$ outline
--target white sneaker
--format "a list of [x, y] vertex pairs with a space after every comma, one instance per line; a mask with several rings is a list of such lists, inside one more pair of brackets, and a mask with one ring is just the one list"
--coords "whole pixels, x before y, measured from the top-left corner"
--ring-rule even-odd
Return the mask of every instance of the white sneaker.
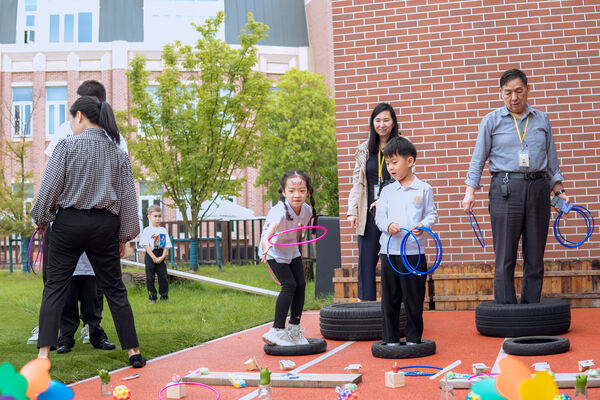
[[81, 334], [80, 338], [82, 339], [82, 343], [87, 344], [91, 343], [90, 342], [89, 331], [89, 327], [86, 323], [81, 330]]
[[32, 336], [27, 340], [27, 344], [37, 344], [39, 335], [39, 326], [36, 326], [32, 331]]
[[291, 346], [295, 344], [290, 338], [287, 331], [284, 329], [280, 329], [272, 327], [267, 333], [262, 336], [263, 341], [270, 345], [287, 346]]
[[289, 337], [294, 344], [299, 345], [304, 345], [309, 344], [308, 340], [305, 338], [303, 334], [304, 328], [302, 328], [298, 325], [294, 324], [289, 324], [286, 328]]

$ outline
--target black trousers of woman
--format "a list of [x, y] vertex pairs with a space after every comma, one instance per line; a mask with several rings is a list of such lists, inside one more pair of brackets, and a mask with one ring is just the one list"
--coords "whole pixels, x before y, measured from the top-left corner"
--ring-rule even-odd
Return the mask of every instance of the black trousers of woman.
[[53, 224], [49, 244], [48, 265], [42, 302], [40, 310], [38, 347], [49, 346], [56, 346], [61, 315], [66, 299], [68, 287], [79, 257], [85, 251], [93, 267], [98, 287], [105, 293], [122, 349], [134, 348], [139, 346], [131, 307], [128, 301], [126, 288], [122, 281], [118, 242], [119, 222], [118, 217], [105, 210], [96, 209], [90, 210], [79, 210], [68, 208], [59, 211]]
[[381, 233], [376, 224], [374, 218], [371, 213], [367, 213], [367, 217], [364, 235], [358, 235], [359, 258], [358, 267], [358, 297], [360, 300], [371, 301], [376, 301], [376, 269], [379, 257], [380, 245], [379, 241]]
[[277, 299], [275, 309], [275, 315], [273, 327], [280, 329], [285, 328], [285, 322], [288, 312], [291, 307], [290, 316], [290, 324], [299, 324], [305, 300], [305, 290], [306, 284], [301, 256], [292, 260], [290, 264], [278, 263], [274, 260], [267, 260], [274, 274], [281, 284], [282, 289]]
[[[406, 328], [406, 338], [407, 342], [421, 343], [423, 328], [423, 305], [425, 294], [427, 275], [419, 276], [412, 274], [402, 276], [391, 268], [386, 254], [381, 254], [382, 268], [382, 302], [383, 324], [383, 341], [387, 343], [398, 343], [400, 338], [399, 333], [399, 323], [401, 306], [403, 302], [407, 317]], [[391, 255], [390, 258], [395, 267], [401, 272], [407, 272], [403, 265], [399, 255]], [[427, 271], [426, 255], [422, 254], [417, 269], [423, 272]], [[417, 265], [419, 255], [407, 255], [408, 262], [413, 266]]]

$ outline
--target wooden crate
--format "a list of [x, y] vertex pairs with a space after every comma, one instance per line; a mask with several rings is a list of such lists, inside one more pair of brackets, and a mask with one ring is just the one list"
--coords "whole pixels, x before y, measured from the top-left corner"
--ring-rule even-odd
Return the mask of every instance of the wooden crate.
[[[428, 276], [425, 309], [444, 310], [473, 310], [481, 302], [493, 299], [494, 264], [479, 264], [441, 265], [434, 273]], [[549, 261], [545, 263], [545, 271], [543, 284], [542, 297], [562, 298], [570, 302], [572, 307], [600, 307], [600, 260], [569, 260], [565, 261]], [[341, 268], [334, 271], [334, 278], [335, 302], [348, 302], [357, 301], [358, 272], [357, 268]], [[518, 263], [515, 272], [515, 284], [517, 295], [521, 294], [522, 264]], [[380, 299], [380, 278], [378, 273], [376, 280], [378, 301]]]

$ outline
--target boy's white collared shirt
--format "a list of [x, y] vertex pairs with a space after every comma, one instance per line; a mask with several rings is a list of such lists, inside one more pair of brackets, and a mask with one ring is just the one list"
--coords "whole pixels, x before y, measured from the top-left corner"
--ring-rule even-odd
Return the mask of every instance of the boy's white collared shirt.
[[[375, 222], [382, 233], [380, 240], [380, 254], [388, 254], [387, 244], [390, 235], [388, 231], [389, 225], [395, 222], [402, 228], [409, 229], [420, 223], [424, 226], [430, 228], [437, 222], [438, 216], [434, 201], [432, 187], [415, 176], [413, 182], [404, 188], [397, 180], [383, 188], [377, 205]], [[401, 243], [406, 231], [402, 230], [391, 238], [389, 249], [389, 255], [399, 255]], [[419, 254], [419, 248], [413, 238], [409, 238], [405, 249], [407, 255], [414, 255]], [[421, 255], [425, 252], [429, 236], [425, 232], [418, 237]]]

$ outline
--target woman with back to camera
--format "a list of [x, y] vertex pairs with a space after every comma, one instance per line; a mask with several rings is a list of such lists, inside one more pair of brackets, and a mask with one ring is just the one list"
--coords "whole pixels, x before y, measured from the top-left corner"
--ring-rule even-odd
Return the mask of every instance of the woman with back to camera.
[[124, 252], [125, 243], [137, 236], [139, 229], [137, 210], [137, 200], [131, 166], [127, 154], [118, 148], [120, 139], [113, 112], [109, 104], [91, 96], [84, 96], [75, 101], [70, 110], [71, 127], [74, 134], [59, 141], [48, 163], [37, 199], [31, 214], [37, 226], [43, 232], [53, 220], [47, 275], [44, 289], [39, 322], [38, 357], [48, 358], [51, 346], [56, 346], [61, 312], [65, 302], [66, 290], [78, 260], [83, 252], [87, 254], [95, 273], [97, 282], [107, 298], [121, 346], [128, 351], [130, 365], [136, 368], [144, 367], [146, 360], [141, 356], [131, 308], [121, 276], [120, 257]]
[[353, 173], [353, 186], [350, 192], [348, 203], [347, 219], [356, 230], [358, 237], [359, 258], [358, 267], [358, 301], [376, 301], [376, 291], [375, 276], [379, 255], [380, 246], [379, 241], [381, 233], [375, 223], [374, 216], [376, 201], [384, 184], [391, 179], [386, 168], [382, 152], [385, 145], [390, 139], [399, 135], [396, 115], [391, 105], [387, 103], [380, 103], [373, 110], [369, 121], [370, 131], [368, 140], [360, 144], [355, 154], [356, 163]]

